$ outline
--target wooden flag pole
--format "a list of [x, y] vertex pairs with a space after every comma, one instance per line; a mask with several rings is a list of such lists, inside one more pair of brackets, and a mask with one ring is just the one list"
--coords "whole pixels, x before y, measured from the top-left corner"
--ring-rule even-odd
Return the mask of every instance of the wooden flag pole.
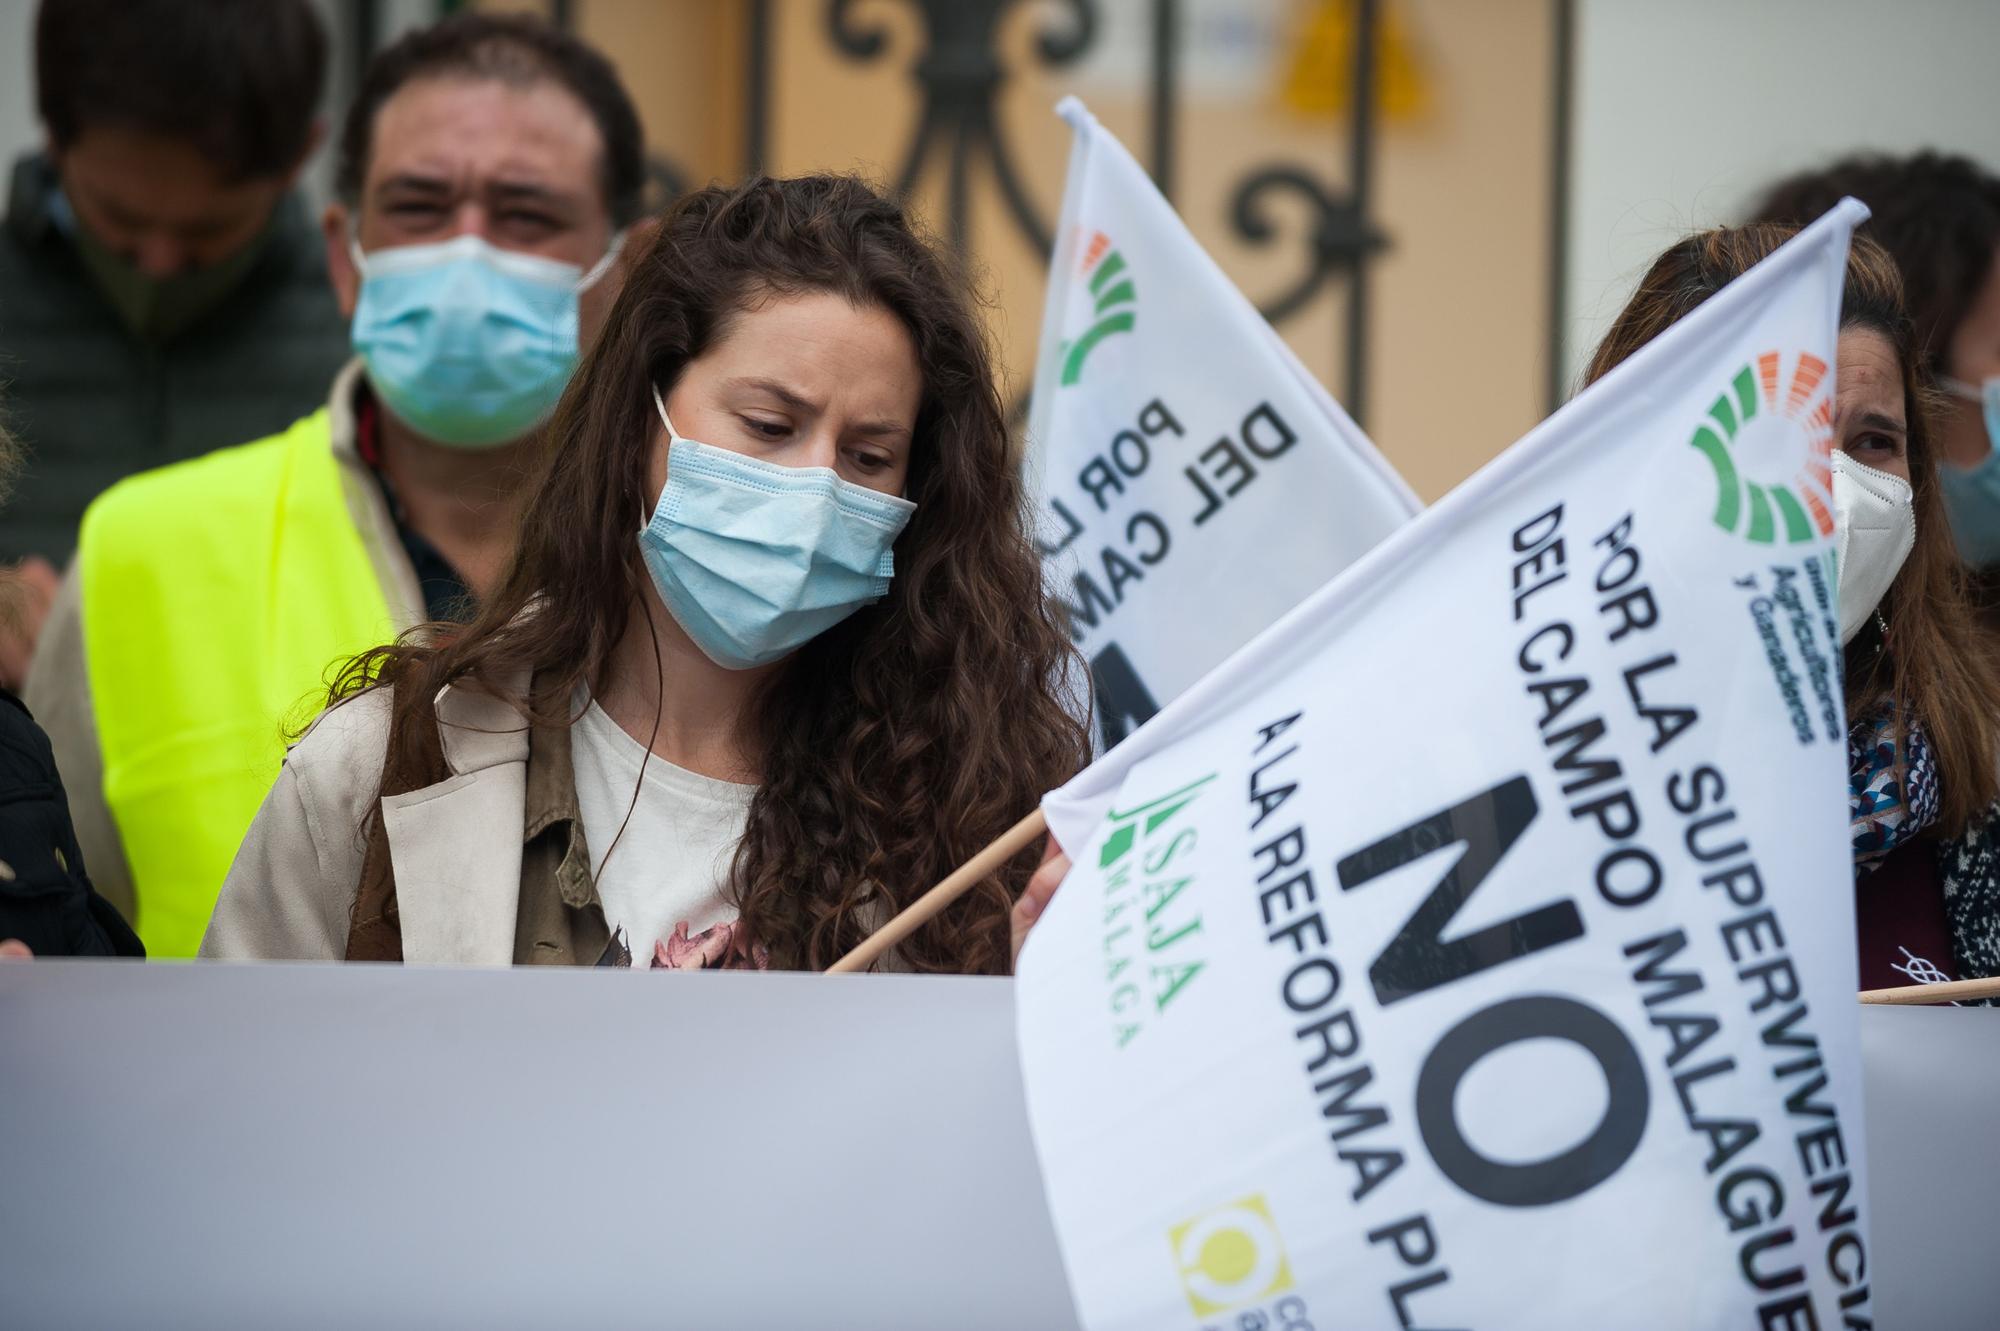
[[1859, 1000], [1865, 1004], [1915, 1005], [1948, 1003], [1957, 1001], [2000, 997], [2000, 976], [1981, 979], [1901, 986], [1859, 992]]
[[1039, 806], [828, 968], [828, 974], [863, 971], [880, 956], [915, 931], [978, 882], [990, 875], [1048, 831], [1045, 817]]
[[[1048, 830], [1045, 815], [1039, 806], [828, 968], [828, 974], [860, 972], [962, 895], [969, 888], [997, 870]], [[1865, 1004], [1921, 1005], [2000, 997], [2000, 976], [1982, 979], [1924, 984], [1860, 991], [1859, 1001]]]

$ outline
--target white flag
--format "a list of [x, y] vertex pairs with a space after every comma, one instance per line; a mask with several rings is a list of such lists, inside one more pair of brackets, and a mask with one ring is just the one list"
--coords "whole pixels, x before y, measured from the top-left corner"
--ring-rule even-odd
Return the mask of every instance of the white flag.
[[1076, 1307], [1092, 1328], [1826, 1328], [1867, 1325], [1869, 1303], [1845, 763], [1827, 471], [1839, 302], [1849, 233], [1865, 211], [1850, 200], [1642, 350], [1045, 801], [1053, 830], [1077, 860], [1019, 961], [1018, 1027], [1030, 1118]]
[[1043, 321], [1028, 431], [1042, 485], [1038, 523], [1048, 583], [1094, 673], [1100, 739], [1112, 744], [1419, 510], [1407, 486], [1204, 251], [1137, 163], [1074, 97], [1057, 108], [1073, 128], [1074, 140]]

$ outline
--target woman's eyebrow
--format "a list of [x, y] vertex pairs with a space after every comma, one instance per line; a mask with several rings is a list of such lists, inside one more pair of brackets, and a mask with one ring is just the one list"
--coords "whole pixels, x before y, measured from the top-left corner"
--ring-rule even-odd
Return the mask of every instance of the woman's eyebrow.
[[1899, 435], [1907, 434], [1907, 425], [1902, 419], [1879, 412], [1869, 411], [1854, 419], [1852, 423], [1859, 426]]
[[[726, 390], [761, 392], [775, 398], [786, 406], [803, 414], [817, 416], [823, 409], [822, 405], [778, 381], [763, 377], [743, 376], [724, 380], [722, 386]], [[914, 433], [910, 426], [892, 417], [851, 423], [846, 428], [848, 433], [859, 436], [908, 437]]]
[[909, 437], [913, 432], [909, 426], [895, 420], [886, 418], [880, 420], [856, 422], [847, 427], [849, 433], [860, 436]]
[[746, 390], [765, 393], [777, 399], [786, 406], [803, 413], [816, 415], [822, 409], [820, 404], [814, 402], [799, 392], [775, 380], [759, 377], [736, 377], [723, 381], [724, 389]]

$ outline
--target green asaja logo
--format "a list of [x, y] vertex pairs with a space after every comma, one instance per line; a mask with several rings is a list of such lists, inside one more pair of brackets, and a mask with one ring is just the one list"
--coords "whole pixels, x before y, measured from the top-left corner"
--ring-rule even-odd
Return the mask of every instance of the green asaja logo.
[[1100, 844], [1096, 864], [1101, 876], [1105, 995], [1114, 1047], [1124, 1049], [1152, 1022], [1160, 1018], [1204, 969], [1206, 948], [1194, 877], [1186, 861], [1198, 844], [1200, 830], [1189, 811], [1217, 775], [1212, 773], [1135, 807], [1107, 813], [1110, 829]]
[[1068, 387], [1080, 381], [1088, 355], [1105, 337], [1132, 331], [1135, 321], [1135, 287], [1122, 254], [1113, 248], [1110, 238], [1101, 231], [1094, 233], [1084, 255], [1080, 271], [1087, 276], [1094, 302], [1095, 321], [1077, 340], [1064, 344], [1061, 384]]
[[1114, 808], [1106, 813], [1106, 820], [1115, 826], [1100, 851], [1099, 868], [1109, 869], [1133, 849], [1143, 830], [1149, 836], [1170, 821], [1197, 797], [1205, 785], [1215, 778], [1213, 773], [1186, 786], [1130, 810], [1122, 811]]
[[1693, 431], [1690, 444], [1710, 462], [1716, 485], [1714, 524], [1755, 544], [1799, 543], [1832, 535], [1831, 490], [1832, 402], [1826, 389], [1826, 362], [1807, 352], [1797, 354], [1781, 404], [1779, 394], [1783, 354], [1773, 349], [1742, 365]]

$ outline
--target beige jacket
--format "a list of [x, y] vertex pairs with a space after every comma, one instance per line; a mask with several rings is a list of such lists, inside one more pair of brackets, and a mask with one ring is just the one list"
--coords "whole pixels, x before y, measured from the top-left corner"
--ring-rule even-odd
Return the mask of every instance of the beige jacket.
[[[130, 919], [137, 903], [129, 865], [103, 789], [103, 761], [85, 657], [79, 557], [70, 567], [41, 632], [22, 697], [49, 736], [64, 783], [84, 861], [96, 889]], [[356, 358], [336, 376], [328, 399], [332, 450], [339, 463], [348, 510], [381, 583], [399, 632], [425, 618], [422, 592], [380, 487], [357, 452], [354, 401], [362, 379], [363, 364]]]
[[[394, 872], [406, 962], [508, 965], [515, 960], [516, 918], [521, 891], [529, 729], [514, 708], [486, 694], [446, 688], [436, 702], [445, 759], [453, 775], [435, 785], [380, 800]], [[341, 959], [346, 951], [350, 916], [362, 870], [366, 823], [378, 793], [389, 729], [391, 692], [373, 690], [327, 712], [290, 752], [223, 885], [200, 955], [216, 959]]]
[[[393, 876], [401, 960], [411, 963], [623, 965], [631, 955], [612, 947], [578, 806], [566, 727], [531, 728], [515, 705], [483, 692], [446, 687], [435, 700], [443, 758], [450, 775], [424, 788], [380, 798], [384, 839]], [[378, 688], [328, 711], [290, 752], [226, 879], [200, 953], [210, 959], [340, 959], [347, 955], [368, 848], [367, 822], [379, 792], [393, 695]], [[893, 948], [873, 964], [880, 972], [909, 969], [902, 952]], [[860, 920], [867, 933], [885, 924], [888, 912], [878, 902]], [[499, 683], [507, 698], [528, 696], [526, 675]], [[379, 938], [361, 940], [357, 955], [370, 956]]]

